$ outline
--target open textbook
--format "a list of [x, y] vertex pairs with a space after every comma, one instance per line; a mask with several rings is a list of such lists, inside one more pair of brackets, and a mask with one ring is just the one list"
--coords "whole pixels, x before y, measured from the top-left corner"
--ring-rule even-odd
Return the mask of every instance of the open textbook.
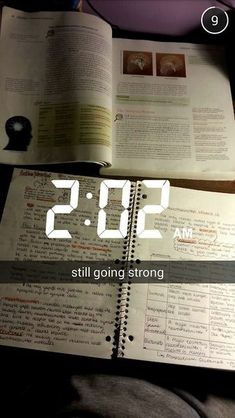
[[223, 49], [218, 46], [120, 39], [112, 39], [112, 28], [99, 18], [88, 14], [69, 12], [54, 12], [26, 13], [9, 8], [3, 8], [0, 44], [1, 65], [0, 70], [0, 162], [16, 164], [32, 164], [77, 161], [96, 162], [108, 167], [101, 168], [103, 175], [133, 175], [170, 178], [235, 179], [235, 128], [229, 79], [225, 68]]
[[[0, 344], [5, 345], [104, 358], [115, 356], [133, 359], [235, 370], [235, 283], [229, 283], [176, 283], [167, 283], [158, 279], [139, 283], [130, 278], [128, 282], [112, 281], [103, 284], [91, 279], [86, 283], [73, 283], [68, 274], [68, 283], [45, 283], [33, 282], [3, 283], [1, 274], [0, 295]], [[60, 260], [71, 260], [75, 270], [78, 261], [95, 262], [99, 268], [99, 261], [128, 260], [134, 265], [136, 261], [150, 260], [152, 268], [161, 260], [222, 260], [235, 260], [235, 230], [234, 223], [235, 195], [200, 191], [171, 187], [169, 205], [161, 214], [146, 214], [146, 229], [159, 229], [163, 239], [140, 238], [136, 231], [136, 214], [146, 205], [154, 205], [160, 200], [157, 190], [147, 188], [142, 182], [132, 182], [128, 222], [128, 235], [126, 239], [100, 238], [97, 234], [97, 224], [98, 204], [102, 179], [58, 174], [20, 169], [15, 169], [9, 191], [0, 227], [0, 256], [1, 260], [58, 260], [58, 270]], [[57, 203], [63, 205], [69, 202], [69, 190], [56, 188], [51, 181], [56, 179], [78, 181], [80, 187], [78, 208], [67, 214], [56, 214], [56, 229], [69, 228], [72, 239], [49, 239], [44, 231], [47, 211]], [[107, 208], [107, 228], [117, 229], [120, 220], [121, 204], [121, 189], [110, 188]], [[185, 239], [175, 236], [174, 230], [183, 227], [192, 227], [193, 237]], [[84, 223], [84, 219], [91, 219], [90, 225]], [[220, 274], [225, 277], [224, 268]], [[88, 189], [92, 195], [87, 196]]]

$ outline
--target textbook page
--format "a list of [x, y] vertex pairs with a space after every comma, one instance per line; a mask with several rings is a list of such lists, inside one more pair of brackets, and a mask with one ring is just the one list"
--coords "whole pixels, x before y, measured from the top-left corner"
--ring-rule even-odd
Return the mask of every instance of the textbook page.
[[[105, 261], [114, 260], [121, 258], [123, 249], [123, 239], [100, 239], [97, 235], [97, 222], [99, 189], [102, 179], [83, 177], [20, 169], [15, 169], [9, 191], [0, 228], [0, 260], [26, 260], [37, 261], [41, 260], [74, 261], [73, 269], [77, 268], [76, 261], [88, 260], [96, 263], [95, 268], [99, 271], [99, 260]], [[74, 283], [71, 276], [66, 277], [68, 283], [50, 283], [50, 275], [47, 283], [13, 283], [9, 284], [0, 283], [0, 344], [13, 346], [107, 358], [111, 356], [119, 284], [115, 282], [104, 284], [87, 275], [88, 283], [80, 283], [78, 278]], [[56, 214], [55, 229], [69, 229], [72, 239], [49, 239], [45, 233], [46, 212], [56, 204], [63, 205], [69, 203], [70, 189], [57, 189], [51, 182], [51, 179], [78, 180], [80, 185], [78, 207], [69, 214]], [[110, 200], [106, 209], [107, 217], [107, 228], [116, 228], [120, 219], [121, 201], [121, 189], [111, 189], [109, 193]], [[87, 227], [84, 223], [87, 218], [92, 222]], [[87, 197], [88, 189], [92, 196]], [[58, 262], [58, 269], [62, 266]], [[107, 335], [112, 338], [106, 340]]]
[[[124, 356], [130, 358], [168, 363], [224, 369], [235, 370], [235, 336], [234, 332], [235, 322], [235, 283], [216, 283], [212, 281], [197, 283], [168, 283], [164, 280], [152, 279], [146, 284], [140, 283], [131, 285], [126, 334], [134, 337], [133, 342], [126, 338]], [[146, 229], [158, 229], [162, 235], [162, 239], [152, 239], [136, 238], [135, 253], [135, 259], [150, 260], [149, 269], [157, 269], [159, 260], [165, 260], [167, 265], [163, 271], [166, 276], [168, 267], [167, 261], [178, 260], [198, 260], [197, 265], [193, 268], [200, 272], [200, 261], [235, 260], [235, 226], [234, 222], [235, 202], [235, 195], [182, 189], [171, 187], [170, 192], [170, 200], [168, 208], [158, 215], [146, 215]], [[159, 196], [151, 190], [149, 194], [146, 188], [144, 192], [149, 196], [142, 202], [140, 208], [148, 204], [152, 205], [159, 201]], [[191, 237], [174, 236], [177, 227], [182, 234], [182, 228], [192, 229]], [[215, 267], [215, 280], [220, 274], [222, 279], [226, 276], [226, 262], [221, 268]], [[181, 276], [186, 272], [182, 266]]]
[[83, 13], [69, 12], [51, 12], [27, 13], [4, 7], [3, 12], [0, 45], [1, 64], [0, 73], [0, 162], [25, 164], [75, 161], [110, 162], [111, 158], [112, 67], [112, 32], [110, 26], [97, 17]]
[[235, 177], [235, 146], [234, 141], [235, 127], [230, 85], [224, 62], [224, 50], [217, 46], [213, 46], [179, 43], [163, 43], [148, 41], [113, 39], [113, 144], [112, 167], [101, 169], [101, 173], [107, 175], [134, 175], [167, 178], [226, 179]]

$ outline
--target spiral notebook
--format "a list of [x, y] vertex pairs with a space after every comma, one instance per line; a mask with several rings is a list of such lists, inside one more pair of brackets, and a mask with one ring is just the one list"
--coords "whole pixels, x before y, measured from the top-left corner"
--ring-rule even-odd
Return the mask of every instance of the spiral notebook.
[[[0, 227], [0, 264], [14, 260], [23, 272], [24, 263], [30, 263], [36, 268], [38, 262], [54, 260], [57, 270], [69, 263], [67, 280], [59, 283], [54, 280], [35, 281], [31, 282], [27, 280], [5, 283], [1, 273], [0, 294], [0, 344], [10, 346], [104, 358], [120, 357], [132, 359], [235, 370], [235, 305], [234, 301], [235, 287], [233, 283], [166, 283], [158, 266], [160, 259], [167, 263], [172, 260], [235, 260], [234, 195], [170, 187], [169, 206], [160, 213], [156, 213], [162, 200], [163, 185], [151, 188], [140, 182], [123, 183], [121, 187], [115, 188], [115, 183], [104, 184], [104, 179], [69, 175], [21, 169], [15, 169], [10, 186]], [[61, 206], [55, 216], [54, 230], [68, 230], [72, 238], [48, 238], [46, 231], [47, 212], [57, 205], [68, 206], [71, 196], [71, 184], [79, 186], [77, 207], [69, 213], [61, 214]], [[111, 275], [126, 269], [115, 270], [115, 266], [125, 266], [128, 262], [132, 269], [144, 265], [144, 261], [149, 263], [147, 271], [154, 270], [158, 273], [157, 277], [139, 281], [134, 274], [125, 281]], [[118, 231], [128, 228], [124, 238], [100, 238], [101, 233], [102, 209], [106, 214], [104, 231]], [[146, 213], [143, 231], [158, 231], [163, 238], [141, 237], [138, 214], [144, 207]], [[69, 188], [56, 187], [52, 180], [70, 180]], [[123, 187], [130, 187], [128, 207], [123, 198]], [[121, 214], [128, 209], [125, 226], [120, 227]], [[102, 282], [102, 266], [110, 276], [110, 280]], [[106, 201], [101, 201], [102, 188], [106, 188]], [[188, 236], [182, 233], [187, 229]]]

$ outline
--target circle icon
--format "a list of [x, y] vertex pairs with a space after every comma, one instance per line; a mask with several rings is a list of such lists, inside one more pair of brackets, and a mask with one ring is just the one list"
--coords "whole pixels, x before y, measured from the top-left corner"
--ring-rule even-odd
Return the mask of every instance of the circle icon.
[[228, 15], [226, 11], [220, 8], [214, 6], [206, 9], [203, 13], [201, 17], [201, 24], [202, 26], [205, 31], [211, 34], [219, 34], [223, 32], [227, 27], [229, 23], [229, 19]]
[[86, 195], [87, 200], [88, 199], [92, 199], [93, 196], [92, 193], [88, 192]]
[[86, 219], [84, 222], [85, 225], [88, 226], [92, 223], [91, 222], [89, 219]]

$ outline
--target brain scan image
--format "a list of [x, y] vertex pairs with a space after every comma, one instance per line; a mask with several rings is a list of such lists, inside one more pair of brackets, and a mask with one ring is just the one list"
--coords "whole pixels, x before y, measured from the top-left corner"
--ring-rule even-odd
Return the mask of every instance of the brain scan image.
[[186, 77], [185, 64], [184, 54], [156, 54], [157, 74], [158, 76], [175, 77]]
[[126, 74], [132, 74], [153, 75], [152, 56], [153, 55], [149, 52], [142, 52], [124, 51], [123, 54], [123, 73]]

